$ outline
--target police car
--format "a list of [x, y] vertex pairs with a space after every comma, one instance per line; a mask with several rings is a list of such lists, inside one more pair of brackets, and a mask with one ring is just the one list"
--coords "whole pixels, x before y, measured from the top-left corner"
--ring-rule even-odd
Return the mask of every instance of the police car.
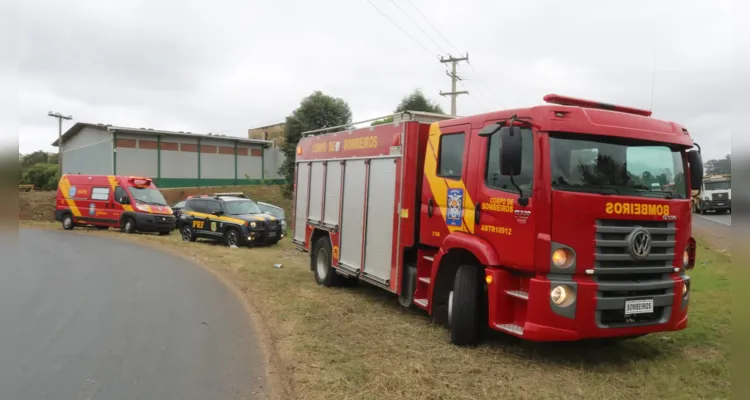
[[274, 216], [264, 213], [256, 203], [241, 193], [223, 193], [210, 195], [191, 196], [187, 198], [180, 214], [178, 225], [184, 241], [195, 241], [199, 238], [220, 241], [229, 246], [275, 245], [282, 237], [282, 229], [280, 220]]

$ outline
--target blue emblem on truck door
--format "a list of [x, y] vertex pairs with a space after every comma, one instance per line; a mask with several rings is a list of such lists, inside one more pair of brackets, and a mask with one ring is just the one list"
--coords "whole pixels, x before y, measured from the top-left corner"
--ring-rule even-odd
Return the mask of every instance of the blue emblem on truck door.
[[463, 201], [464, 189], [448, 189], [447, 194], [446, 217], [446, 223], [451, 226], [456, 226], [460, 227], [464, 224], [462, 223], [463, 209]]

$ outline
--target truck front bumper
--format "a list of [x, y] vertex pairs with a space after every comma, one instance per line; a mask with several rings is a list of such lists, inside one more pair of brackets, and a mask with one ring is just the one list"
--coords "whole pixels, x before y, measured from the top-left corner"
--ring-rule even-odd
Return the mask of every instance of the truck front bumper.
[[170, 231], [175, 228], [176, 218], [171, 214], [153, 214], [136, 212], [134, 214], [137, 230], [143, 232], [153, 232]]
[[[585, 339], [637, 336], [651, 333], [681, 330], [687, 327], [688, 320], [689, 276], [683, 276], [658, 282], [608, 283], [597, 282], [590, 277], [576, 277], [570, 280], [551, 280], [544, 277], [531, 278], [525, 291], [509, 287], [514, 280], [506, 271], [487, 267], [486, 276], [492, 276], [492, 282], [488, 284], [489, 324], [492, 329], [512, 334], [531, 341], [573, 341]], [[551, 300], [551, 292], [557, 285], [567, 285], [575, 294], [574, 300], [566, 307], [557, 306]], [[653, 312], [625, 316], [625, 304], [635, 300], [652, 301]], [[682, 295], [685, 284], [688, 289], [687, 295]]]
[[711, 200], [707, 201], [703, 200], [701, 204], [702, 210], [708, 211], [731, 210], [731, 199], [727, 199], [725, 200]]

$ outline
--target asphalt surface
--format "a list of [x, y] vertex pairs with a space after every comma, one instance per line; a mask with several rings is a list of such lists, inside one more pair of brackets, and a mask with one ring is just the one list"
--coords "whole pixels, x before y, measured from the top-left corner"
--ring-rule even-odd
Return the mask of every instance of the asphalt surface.
[[17, 245], [2, 244], [5, 249], [0, 256], [0, 398], [17, 400], [72, 399], [184, 400], [265, 399], [265, 367], [247, 315], [242, 306], [223, 285], [201, 267], [169, 254], [115, 239], [58, 231], [20, 230]]
[[729, 251], [731, 254], [732, 231], [731, 226], [731, 214], [720, 214], [708, 213], [704, 215], [693, 214], [693, 233], [707, 241], [711, 247], [721, 251]]

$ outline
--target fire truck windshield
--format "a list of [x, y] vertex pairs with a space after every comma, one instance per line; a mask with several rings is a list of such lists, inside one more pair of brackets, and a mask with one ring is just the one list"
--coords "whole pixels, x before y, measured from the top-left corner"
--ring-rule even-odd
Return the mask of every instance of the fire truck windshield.
[[133, 197], [138, 201], [146, 204], [163, 206], [166, 205], [166, 201], [162, 195], [158, 190], [151, 188], [139, 188], [131, 186], [129, 189]]
[[683, 157], [680, 150], [667, 144], [662, 144], [599, 136], [552, 133], [550, 137], [550, 159], [552, 171], [552, 189], [557, 190], [663, 198], [688, 198], [686, 189]]

